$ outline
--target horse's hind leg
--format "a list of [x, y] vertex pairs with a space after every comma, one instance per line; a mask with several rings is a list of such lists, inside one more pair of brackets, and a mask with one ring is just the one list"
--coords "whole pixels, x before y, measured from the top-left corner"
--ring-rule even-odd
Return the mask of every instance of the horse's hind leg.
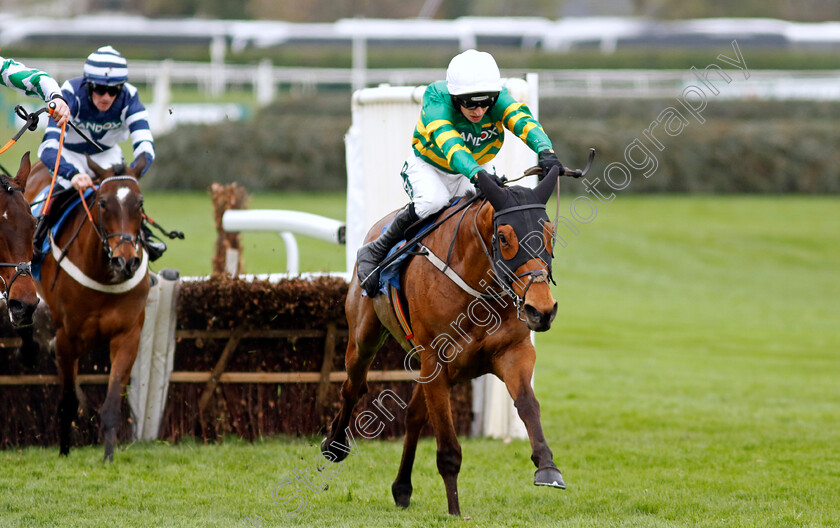
[[360, 397], [368, 391], [366, 379], [369, 367], [387, 335], [374, 310], [370, 299], [361, 297], [361, 291], [358, 281], [354, 280], [348, 293], [348, 300], [346, 308], [350, 332], [345, 359], [347, 378], [342, 385], [341, 392], [342, 402], [339, 412], [331, 423], [326, 437], [321, 444], [321, 450], [325, 457], [334, 462], [339, 462], [345, 459], [352, 447], [347, 444], [347, 433], [354, 408]]
[[540, 418], [540, 407], [530, 383], [535, 361], [535, 351], [529, 340], [528, 343], [512, 349], [495, 361], [495, 372], [505, 383], [520, 417], [526, 426], [532, 449], [532, 461], [537, 468], [535, 473], [534, 484], [566, 489], [566, 485], [560, 472], [553, 460], [553, 454], [547, 443], [543, 431]]
[[414, 387], [414, 392], [406, 410], [406, 432], [403, 453], [397, 477], [392, 485], [392, 492], [396, 505], [404, 508], [408, 508], [413, 488], [411, 482], [411, 476], [418, 440], [423, 427], [427, 422], [428, 418], [423, 385], [419, 384]]
[[130, 373], [136, 357], [139, 344], [141, 321], [140, 325], [129, 331], [112, 338], [110, 346], [111, 352], [111, 370], [107, 394], [100, 411], [101, 421], [105, 445], [104, 456], [104, 462], [113, 462], [114, 447], [117, 442], [117, 432], [121, 419], [121, 407], [122, 397], [129, 382]]
[[60, 454], [65, 456], [69, 455], [71, 439], [71, 426], [77, 415], [79, 401], [76, 394], [76, 383], [78, 362], [64, 338], [63, 333], [59, 332], [57, 336], [58, 343], [56, 353], [60, 382], [60, 388], [61, 394], [58, 408], [59, 420]]

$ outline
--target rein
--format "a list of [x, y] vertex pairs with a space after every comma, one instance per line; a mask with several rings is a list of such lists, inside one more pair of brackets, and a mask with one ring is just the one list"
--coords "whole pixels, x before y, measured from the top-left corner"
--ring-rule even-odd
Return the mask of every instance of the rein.
[[[522, 296], [517, 295], [511, 286], [507, 284], [499, 275], [494, 265], [494, 259], [491, 253], [494, 249], [491, 241], [491, 250], [488, 251], [485, 241], [478, 227], [477, 222], [480, 210], [487, 202], [486, 198], [479, 206], [473, 219], [473, 233], [476, 237], [490, 265], [490, 269], [495, 277], [495, 281], [502, 287], [502, 292], [497, 292], [488, 288], [483, 292], [472, 287], [456, 272], [450, 267], [449, 262], [461, 224], [466, 213], [466, 209], [464, 209], [453, 234], [446, 260], [445, 262], [426, 246], [420, 245], [420, 253], [433, 265], [469, 295], [478, 298], [498, 300], [506, 296], [511, 296], [516, 307], [518, 319], [525, 321], [521, 311], [525, 296], [533, 283], [546, 282], [546, 272], [540, 269], [522, 273], [516, 276], [515, 281], [529, 276], [531, 278], [525, 287]], [[499, 214], [505, 214], [515, 211], [536, 208], [545, 208], [541, 205], [531, 204], [507, 208], [494, 214], [494, 227], [495, 220]], [[459, 208], [440, 222], [444, 222], [462, 209]], [[483, 279], [479, 284], [483, 287], [487, 284]], [[471, 200], [470, 205], [475, 201]]]
[[427, 236], [438, 228], [451, 217], [467, 208], [482, 196], [478, 194], [475, 194], [454, 210], [445, 217], [437, 221], [428, 228], [415, 236], [401, 247], [396, 250], [378, 265], [364, 281], [368, 280], [370, 276], [384, 269], [404, 254], [409, 252], [415, 246]]

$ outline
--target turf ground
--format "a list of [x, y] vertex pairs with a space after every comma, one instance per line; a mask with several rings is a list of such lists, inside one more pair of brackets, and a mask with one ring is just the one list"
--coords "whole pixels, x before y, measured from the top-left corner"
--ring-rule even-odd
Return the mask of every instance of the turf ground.
[[[283, 493], [300, 489], [299, 499], [278, 505], [271, 496], [278, 483], [305, 475], [317, 491], [324, 481], [315, 471], [319, 438], [270, 438], [250, 444], [231, 438], [219, 445], [144, 443], [120, 446], [113, 464], [101, 464], [102, 447], [75, 448], [67, 459], [59, 459], [56, 448], [0, 451], [0, 526], [377, 526], [441, 527], [445, 526], [678, 527], [840, 527], [840, 329], [840, 199], [833, 197], [617, 197], [575, 236], [565, 234], [568, 246], [557, 250], [554, 293], [561, 306], [552, 330], [537, 337], [538, 358], [535, 385], [547, 438], [569, 486], [565, 491], [533, 487], [529, 443], [464, 438], [459, 492], [464, 520], [449, 518], [431, 438], [421, 442], [414, 474], [414, 498], [409, 510], [396, 509], [389, 494], [401, 452], [400, 440], [359, 440], [359, 454], [346, 460], [326, 491], [315, 493], [299, 481], [281, 488]], [[147, 194], [147, 210], [166, 227], [187, 230], [187, 241], [174, 241], [159, 267], [177, 267], [186, 275], [207, 273], [214, 238], [211, 207], [207, 196]], [[250, 206], [297, 209], [343, 219], [343, 196], [261, 195]], [[245, 235], [248, 271], [276, 271], [284, 258], [276, 235]], [[344, 261], [341, 248], [300, 239], [304, 270], [339, 268]]]

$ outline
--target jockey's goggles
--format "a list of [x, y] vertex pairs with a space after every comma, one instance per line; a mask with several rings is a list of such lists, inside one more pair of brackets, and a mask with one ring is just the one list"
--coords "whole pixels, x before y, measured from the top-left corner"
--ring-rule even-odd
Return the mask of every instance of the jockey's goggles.
[[91, 92], [101, 96], [107, 94], [112, 97], [118, 96], [121, 92], [123, 88], [123, 84], [120, 84], [112, 86], [97, 84], [93, 83], [89, 83], [89, 85]]
[[484, 92], [482, 93], [476, 93], [457, 95], [452, 95], [453, 101], [458, 105], [466, 109], [471, 110], [481, 107], [482, 108], [488, 108], [493, 106], [496, 102], [498, 98], [499, 92]]

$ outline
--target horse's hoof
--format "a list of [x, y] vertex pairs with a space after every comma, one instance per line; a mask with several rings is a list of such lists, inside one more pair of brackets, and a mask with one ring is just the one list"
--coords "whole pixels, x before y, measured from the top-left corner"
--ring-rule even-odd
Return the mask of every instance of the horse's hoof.
[[320, 445], [321, 453], [325, 455], [329, 454], [329, 456], [323, 457], [335, 463], [341, 462], [346, 458], [348, 453], [342, 450], [338, 449], [333, 449], [329, 440], [329, 436], [323, 439]]
[[413, 489], [412, 484], [403, 484], [395, 482], [392, 485], [392, 494], [396, 505], [402, 508], [407, 508], [410, 503], [410, 499]]
[[537, 486], [549, 486], [565, 490], [566, 486], [561, 473], [556, 467], [547, 467], [539, 469], [535, 472], [534, 485]]

